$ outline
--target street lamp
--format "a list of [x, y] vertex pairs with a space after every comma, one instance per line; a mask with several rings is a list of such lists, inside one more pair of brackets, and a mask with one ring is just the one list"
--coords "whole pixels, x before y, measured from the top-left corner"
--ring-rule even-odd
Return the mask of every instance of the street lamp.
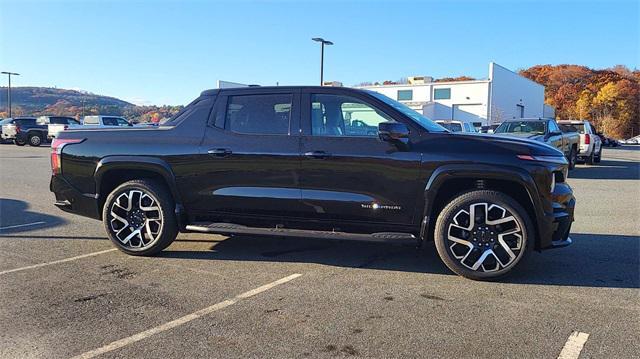
[[8, 75], [8, 82], [7, 97], [8, 115], [10, 119], [12, 117], [11, 104], [11, 77], [12, 75], [17, 76], [21, 75], [17, 73], [3, 71], [1, 74], [5, 74]]
[[333, 42], [326, 40], [322, 38], [312, 38], [313, 41], [320, 42], [321, 44], [321, 55], [320, 74], [320, 84], [322, 87], [323, 83], [323, 72], [324, 46], [327, 45], [333, 45]]

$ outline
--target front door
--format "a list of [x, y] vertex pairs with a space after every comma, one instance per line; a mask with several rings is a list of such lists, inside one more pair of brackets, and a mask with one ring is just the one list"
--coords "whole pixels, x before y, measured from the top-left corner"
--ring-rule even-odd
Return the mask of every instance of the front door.
[[301, 138], [301, 162], [300, 179], [303, 207], [306, 217], [322, 221], [326, 220], [328, 225], [338, 222], [372, 222], [388, 224], [410, 224], [413, 218], [416, 201], [423, 191], [418, 180], [420, 154], [378, 138], [378, 123], [394, 120], [378, 108], [365, 96], [331, 94], [318, 89], [304, 91], [302, 104], [303, 134]]
[[206, 183], [198, 200], [196, 211], [200, 213], [206, 212], [216, 219], [227, 219], [242, 223], [241, 217], [269, 216], [280, 217], [295, 215], [300, 207], [300, 192], [298, 180], [298, 172], [300, 163], [299, 142], [299, 94], [295, 91], [275, 90], [271, 93], [257, 92], [248, 89], [227, 91], [215, 102], [213, 125], [208, 126], [201, 148], [203, 162], [197, 165], [205, 169], [201, 181]]

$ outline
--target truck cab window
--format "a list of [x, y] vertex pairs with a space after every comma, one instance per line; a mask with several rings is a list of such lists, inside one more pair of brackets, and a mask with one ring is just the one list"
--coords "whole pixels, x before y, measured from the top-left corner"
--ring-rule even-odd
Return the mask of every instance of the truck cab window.
[[388, 116], [359, 100], [353, 97], [337, 95], [314, 94], [311, 98], [311, 107], [312, 135], [317, 136], [353, 136], [378, 137], [378, 123], [385, 122], [391, 120]]
[[266, 94], [264, 95], [241, 95], [229, 97], [226, 112], [226, 121], [229, 130], [237, 133], [246, 134], [274, 134], [285, 135], [289, 133], [289, 127], [291, 114], [292, 98], [292, 94]]

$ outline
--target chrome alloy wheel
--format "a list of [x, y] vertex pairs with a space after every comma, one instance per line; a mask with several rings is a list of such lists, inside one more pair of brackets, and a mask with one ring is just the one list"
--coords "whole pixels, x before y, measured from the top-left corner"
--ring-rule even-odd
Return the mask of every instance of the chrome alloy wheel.
[[153, 244], [158, 238], [162, 230], [163, 222], [162, 213], [156, 199], [151, 195], [140, 190], [130, 190], [119, 195], [113, 203], [110, 209], [110, 228], [115, 236], [125, 247], [136, 250], [143, 249]]
[[456, 213], [447, 229], [447, 245], [454, 258], [467, 268], [474, 271], [493, 272], [506, 268], [513, 264], [522, 252], [523, 244], [523, 233], [521, 224], [508, 210], [495, 204], [483, 203], [471, 203], [467, 209], [462, 209]]

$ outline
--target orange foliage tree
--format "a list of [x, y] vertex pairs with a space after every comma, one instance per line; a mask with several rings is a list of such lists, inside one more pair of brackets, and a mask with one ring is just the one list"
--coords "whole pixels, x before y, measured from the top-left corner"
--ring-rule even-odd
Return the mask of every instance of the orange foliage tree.
[[608, 136], [618, 138], [625, 138], [639, 133], [640, 127], [640, 71], [632, 71], [624, 66], [618, 65], [611, 69], [599, 70], [594, 70], [584, 66], [572, 65], [537, 65], [525, 70], [520, 71], [520, 74], [545, 86], [545, 102], [556, 108], [556, 116], [560, 119], [583, 119], [592, 121], [597, 128]]

